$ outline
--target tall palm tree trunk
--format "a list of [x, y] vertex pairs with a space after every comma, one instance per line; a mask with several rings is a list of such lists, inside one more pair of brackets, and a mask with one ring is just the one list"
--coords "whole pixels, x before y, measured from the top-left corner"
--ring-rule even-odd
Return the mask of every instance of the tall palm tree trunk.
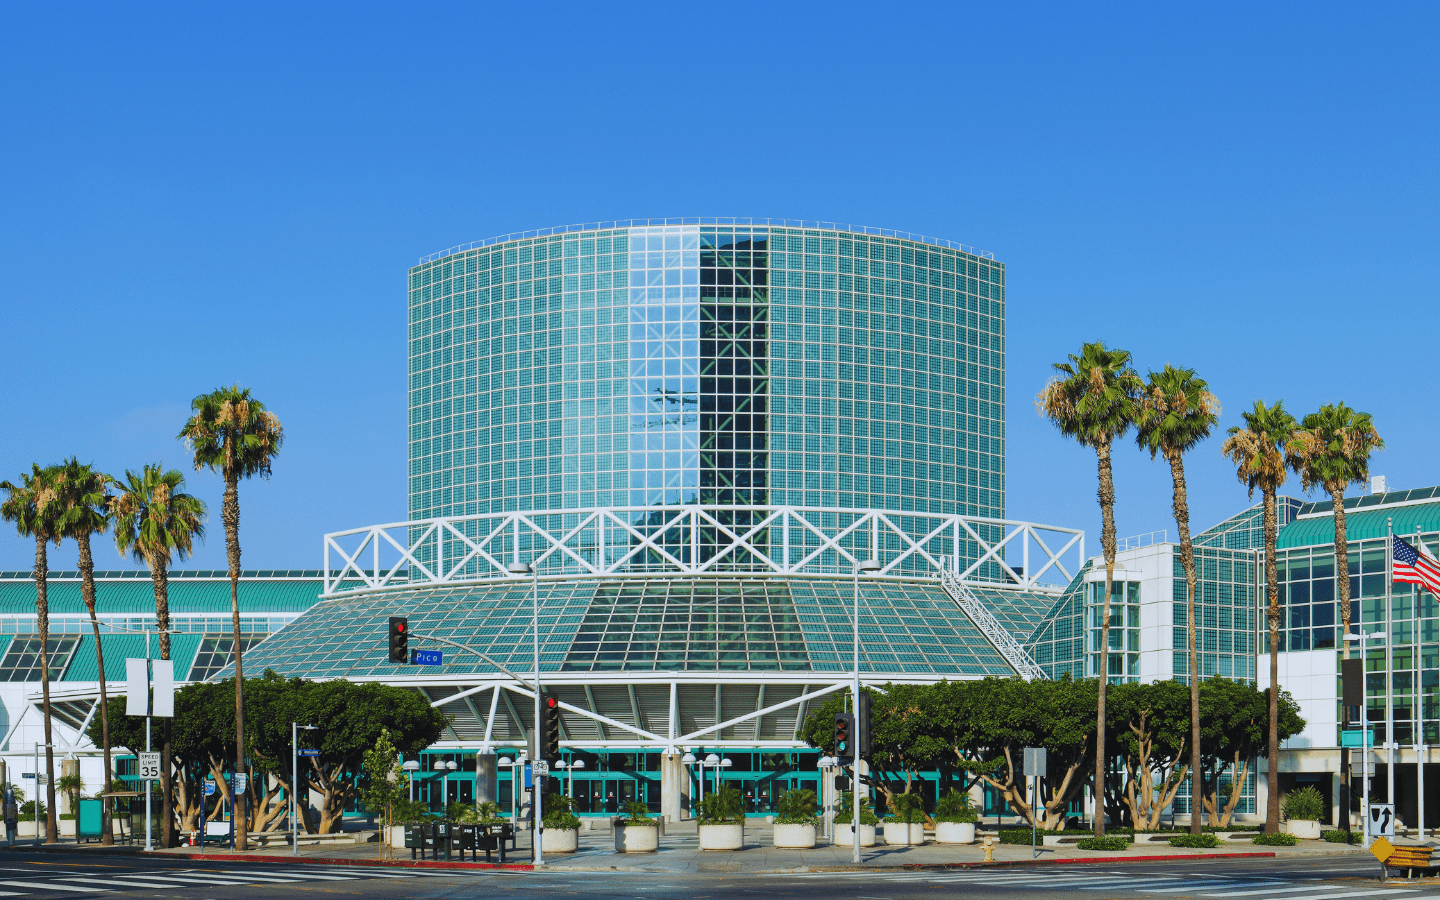
[[1166, 454], [1172, 471], [1172, 510], [1177, 525], [1181, 559], [1187, 587], [1187, 641], [1190, 678], [1191, 810], [1190, 833], [1199, 835], [1202, 829], [1203, 805], [1203, 785], [1201, 763], [1201, 732], [1199, 694], [1200, 674], [1198, 659], [1196, 605], [1197, 574], [1189, 524], [1188, 495], [1182, 456], [1178, 451]]
[[1278, 752], [1278, 668], [1280, 611], [1278, 603], [1277, 565], [1275, 560], [1277, 527], [1275, 508], [1275, 493], [1274, 489], [1264, 491], [1263, 536], [1266, 556], [1265, 565], [1266, 586], [1268, 593], [1268, 620], [1270, 644], [1270, 689], [1268, 699], [1267, 753], [1267, 777], [1268, 785], [1265, 833], [1278, 833], [1280, 808]]
[[[58, 843], [58, 833], [55, 802], [52, 715], [48, 651], [48, 564], [46, 543], [43, 537], [37, 536], [37, 546], [34, 573], [37, 589], [37, 630], [39, 635], [42, 684], [43, 726], [46, 763], [45, 783], [46, 787], [46, 833], [45, 844]], [[39, 791], [37, 786], [35, 801], [40, 802]]]
[[[226, 533], [227, 554], [232, 598], [232, 622], [234, 646], [236, 739], [234, 771], [237, 775], [245, 772], [242, 652], [238, 590], [241, 554], [238, 536], [240, 510], [238, 500], [238, 476], [227, 472], [222, 507], [222, 518]], [[245, 805], [239, 796], [232, 799], [234, 804], [235, 848], [248, 851], [248, 817], [240, 812]]]
[[[172, 793], [171, 718], [167, 717], [162, 720], [162, 736], [160, 780], [162, 793], [161, 804], [161, 820], [163, 824], [163, 846], [169, 848], [177, 845]], [[167, 660], [171, 659], [170, 620], [168, 602], [168, 574], [164, 560], [157, 555], [153, 555], [148, 561], [151, 572], [153, 589], [155, 594], [159, 639], [160, 659]]]
[[[96, 590], [94, 580], [94, 568], [90, 537], [83, 533], [77, 536], [79, 566], [82, 577], [82, 594], [89, 616], [95, 641], [99, 687], [101, 725], [104, 760], [103, 792], [109, 792], [113, 770], [111, 746], [108, 724], [107, 689], [100, 631], [98, 623]], [[113, 836], [110, 824], [109, 803], [102, 803], [102, 844], [113, 844]]]
[[1108, 661], [1111, 595], [1116, 551], [1116, 535], [1113, 510], [1115, 500], [1110, 445], [1108, 439], [1096, 445], [1098, 473], [1098, 497], [1102, 511], [1102, 526], [1101, 543], [1106, 565], [1106, 578], [1102, 610], [1098, 692], [1095, 779], [1094, 789], [1096, 810], [1093, 826], [1095, 837], [1103, 836], [1105, 832], [1106, 736], [1106, 708], [1108, 677]]
[[[1337, 486], [1327, 486], [1332, 499], [1334, 522], [1334, 550], [1336, 563], [1337, 591], [1342, 623], [1342, 633], [1339, 639], [1342, 660], [1348, 661], [1350, 654], [1350, 644], [1347, 639], [1351, 622], [1351, 587], [1348, 563], [1347, 529], [1343, 498], [1344, 484]], [[1339, 827], [1348, 833], [1350, 826], [1351, 783], [1350, 779], [1350, 749], [1341, 747], [1341, 798]], [[1366, 701], [1362, 689], [1362, 703]]]

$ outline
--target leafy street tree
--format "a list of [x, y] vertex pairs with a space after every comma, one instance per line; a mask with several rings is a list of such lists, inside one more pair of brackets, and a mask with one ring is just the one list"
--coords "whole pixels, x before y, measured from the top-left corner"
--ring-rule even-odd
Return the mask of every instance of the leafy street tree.
[[[247, 752], [254, 757], [256, 801], [246, 819], [258, 831], [274, 831], [285, 825], [285, 797], [292, 788], [290, 722], [299, 721], [316, 724], [320, 757], [311, 761], [297, 796], [306, 796], [307, 789], [323, 793], [319, 826], [305, 818], [307, 831], [329, 833], [337, 828], [345, 805], [360, 796], [366, 753], [376, 747], [383, 729], [397, 752], [413, 755], [438, 740], [449, 720], [414, 691], [375, 683], [356, 684], [346, 681], [306, 682], [269, 673], [249, 682], [245, 689], [255, 711], [254, 726], [247, 734]], [[177, 692], [173, 734], [173, 757], [183, 777], [177, 786], [175, 807], [184, 828], [196, 828], [200, 784], [207, 775], [216, 779], [220, 800], [231, 801], [226, 773], [233, 770], [226, 757], [233, 746], [235, 730], [232, 701], [234, 686], [229, 681], [190, 684]], [[120, 746], [144, 746], [144, 718], [125, 715], [123, 696], [109, 701]], [[88, 736], [97, 738], [97, 723], [92, 723]]]
[[[894, 796], [910, 791], [922, 770], [937, 764], [939, 757], [949, 749], [938, 736], [933, 720], [934, 696], [927, 685], [888, 685], [882, 690], [865, 689], [872, 699], [872, 743], [874, 752], [866, 758], [871, 773], [861, 781], [877, 789], [889, 805]], [[802, 726], [801, 738], [833, 754], [833, 724], [835, 715], [846, 710], [845, 695], [833, 694], [808, 716]]]
[[1108, 711], [1117, 756], [1127, 776], [1119, 797], [1108, 805], [1123, 807], [1134, 829], [1159, 829], [1164, 810], [1170, 806], [1184, 781], [1187, 769], [1185, 753], [1190, 737], [1190, 689], [1174, 680], [1147, 683], [1127, 683], [1114, 686]]
[[[249, 390], [235, 385], [198, 396], [192, 400], [192, 415], [178, 436], [191, 448], [196, 471], [205, 468], [219, 472], [225, 483], [222, 504], [222, 519], [226, 533], [228, 567], [231, 584], [235, 680], [235, 767], [244, 769], [244, 716], [242, 654], [238, 592], [240, 564], [238, 483], [240, 479], [255, 476], [269, 478], [272, 462], [283, 444], [283, 430], [277, 417], [251, 396]], [[241, 850], [249, 849], [244, 817], [239, 817], [234, 845]]]
[[[1053, 365], [1057, 374], [1036, 397], [1040, 414], [1051, 421], [1062, 434], [1095, 451], [1098, 470], [1098, 497], [1102, 513], [1101, 545], [1106, 565], [1105, 591], [1102, 604], [1100, 664], [1095, 736], [1095, 785], [1105, 784], [1105, 734], [1111, 594], [1116, 551], [1116, 537], [1114, 521], [1114, 488], [1111, 455], [1113, 441], [1123, 436], [1135, 420], [1137, 400], [1144, 386], [1132, 366], [1129, 351], [1106, 348], [1102, 341], [1082, 345], [1080, 356], [1070, 355], [1069, 361]], [[1105, 825], [1103, 816], [1095, 816], [1094, 835], [1103, 837]]]
[[[1342, 402], [1323, 406], [1317, 412], [1305, 415], [1291, 449], [1297, 459], [1303, 487], [1308, 491], [1318, 486], [1324, 488], [1332, 500], [1338, 604], [1341, 612], [1342, 629], [1339, 641], [1342, 659], [1349, 660], [1350, 646], [1344, 637], [1350, 633], [1351, 617], [1351, 586], [1348, 560], [1344, 492], [1350, 484], [1364, 484], [1368, 479], [1371, 453], [1385, 446], [1369, 414], [1355, 411]], [[1349, 749], [1341, 748], [1341, 771], [1342, 795], [1348, 799], [1342, 805], [1340, 828], [1349, 831]]]
[[[1294, 464], [1289, 454], [1300, 424], [1283, 407], [1283, 400], [1268, 407], [1263, 400], [1257, 400], [1253, 410], [1243, 413], [1245, 425], [1232, 427], [1221, 452], [1236, 464], [1238, 478], [1246, 484], [1252, 497], [1257, 487], [1262, 493], [1263, 538], [1265, 557], [1265, 575], [1269, 603], [1267, 612], [1270, 641], [1270, 685], [1278, 685], [1278, 668], [1280, 613], [1278, 598], [1278, 579], [1275, 555], [1277, 539], [1276, 497], [1287, 476], [1287, 467]], [[1279, 715], [1278, 694], [1271, 693], [1269, 705], [1267, 751], [1269, 784], [1278, 785]], [[1279, 833], [1279, 790], [1271, 790], [1267, 805], [1266, 833]]]
[[379, 858], [384, 859], [390, 847], [388, 828], [394, 824], [396, 803], [405, 800], [409, 781], [408, 776], [399, 763], [397, 751], [390, 739], [388, 729], [382, 728], [374, 747], [364, 753], [363, 771], [365, 787], [363, 797], [366, 809], [376, 812], [380, 838], [377, 842]]
[[[106, 491], [111, 478], [73, 457], [57, 467], [55, 474], [57, 497], [56, 527], [61, 537], [75, 540], [78, 548], [78, 565], [82, 580], [82, 596], [89, 616], [94, 638], [100, 699], [101, 741], [107, 782], [113, 776], [113, 770], [106, 695], [106, 678], [97, 611], [97, 601], [91, 538], [108, 530], [110, 523], [109, 500]], [[110, 809], [107, 803], [103, 808], [101, 840], [103, 844], [113, 844], [114, 838], [109, 822]]]
[[[1198, 580], [1190, 530], [1188, 502], [1183, 455], [1210, 436], [1221, 410], [1219, 401], [1192, 369], [1177, 368], [1167, 364], [1160, 372], [1150, 371], [1145, 389], [1137, 405], [1137, 441], [1142, 449], [1149, 450], [1153, 460], [1157, 454], [1162, 455], [1170, 466], [1173, 486], [1172, 505], [1180, 546], [1180, 555], [1187, 586], [1187, 628], [1190, 692], [1190, 737], [1192, 797], [1201, 796], [1199, 671], [1195, 601]], [[1190, 834], [1201, 834], [1201, 817], [1197, 812], [1191, 815]]]
[[21, 537], [34, 537], [36, 541], [36, 557], [33, 571], [37, 592], [37, 630], [40, 647], [39, 659], [41, 672], [47, 797], [44, 806], [46, 822], [46, 844], [59, 842], [55, 806], [55, 788], [49, 662], [48, 632], [49, 616], [47, 591], [48, 565], [47, 543], [52, 541], [59, 547], [61, 538], [55, 522], [56, 512], [55, 466], [43, 469], [37, 464], [32, 464], [32, 473], [21, 475], [19, 486], [9, 481], [0, 482], [0, 488], [7, 492], [6, 500], [0, 506], [0, 517], [15, 524]]
[[[1267, 744], [1270, 691], [1223, 677], [1215, 677], [1202, 684], [1201, 697], [1205, 752], [1202, 759], [1203, 785], [1201, 796], [1212, 826], [1227, 827], [1242, 796], [1252, 761], [1265, 751]], [[1282, 689], [1278, 695], [1277, 736], [1281, 741], [1302, 733], [1306, 724], [1292, 695]], [[1219, 796], [1223, 780], [1228, 780], [1229, 790], [1222, 804]]]
[[[127, 469], [124, 480], [113, 479], [111, 485], [116, 492], [111, 501], [111, 511], [115, 519], [115, 537], [117, 548], [123, 557], [128, 551], [137, 562], [143, 562], [150, 570], [155, 600], [161, 660], [171, 660], [170, 612], [168, 602], [168, 568], [174, 556], [183, 562], [191, 554], [195, 538], [204, 539], [204, 502], [184, 492], [184, 477], [178, 470], [163, 471], [158, 464], [145, 466], [139, 475]], [[172, 808], [170, 719], [165, 719], [162, 726], [160, 783], [162, 794], [161, 821], [165, 823], [164, 847], [177, 846]]]

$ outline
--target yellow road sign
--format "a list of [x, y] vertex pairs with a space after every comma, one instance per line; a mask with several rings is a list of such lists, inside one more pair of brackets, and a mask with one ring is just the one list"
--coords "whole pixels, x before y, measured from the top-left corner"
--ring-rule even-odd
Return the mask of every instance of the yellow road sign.
[[1372, 844], [1369, 851], [1382, 863], [1386, 862], [1395, 852], [1395, 847], [1383, 836], [1377, 838]]

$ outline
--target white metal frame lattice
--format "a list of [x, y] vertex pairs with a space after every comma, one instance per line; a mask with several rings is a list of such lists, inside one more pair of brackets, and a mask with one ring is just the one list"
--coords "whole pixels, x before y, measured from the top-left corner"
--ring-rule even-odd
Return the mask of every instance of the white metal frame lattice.
[[[1084, 562], [1084, 533], [1080, 530], [1013, 520], [917, 512], [777, 506], [691, 506], [602, 508], [482, 514], [377, 525], [326, 534], [323, 545], [325, 598], [393, 587], [466, 583], [512, 578], [506, 566], [523, 558], [543, 576], [565, 575], [586, 577], [740, 575], [787, 576], [848, 574], [863, 558], [879, 559], [881, 576], [933, 577], [946, 557], [964, 564], [953, 573], [959, 582], [1027, 589], [1044, 587], [1046, 576], [1067, 582]], [[1018, 546], [1021, 563], [1017, 568], [1007, 561], [1007, 551]]]

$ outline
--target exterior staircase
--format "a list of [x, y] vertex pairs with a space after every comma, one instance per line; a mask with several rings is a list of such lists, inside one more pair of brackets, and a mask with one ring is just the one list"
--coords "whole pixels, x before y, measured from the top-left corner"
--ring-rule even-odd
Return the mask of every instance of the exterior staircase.
[[942, 559], [942, 565], [939, 571], [939, 582], [953, 600], [1012, 667], [1026, 680], [1046, 680], [1047, 676], [1010, 632], [1002, 626], [985, 605], [956, 575], [947, 557]]

